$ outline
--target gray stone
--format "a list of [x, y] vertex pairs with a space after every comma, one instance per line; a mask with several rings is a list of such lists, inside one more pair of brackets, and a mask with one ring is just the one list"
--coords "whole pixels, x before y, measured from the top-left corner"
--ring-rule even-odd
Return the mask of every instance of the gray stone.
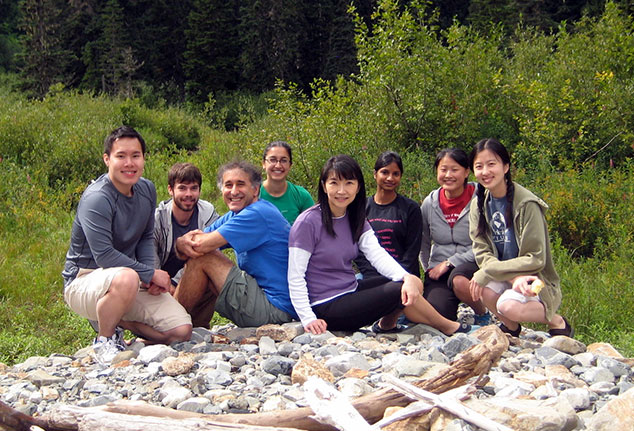
[[27, 378], [31, 382], [38, 387], [39, 387], [63, 383], [65, 379], [61, 377], [53, 376], [43, 370], [36, 370], [28, 373]]
[[179, 403], [176, 408], [178, 410], [188, 411], [198, 413], [204, 413], [206, 407], [211, 403], [209, 399], [202, 397], [196, 397], [192, 398], [189, 398]]
[[444, 353], [450, 360], [454, 358], [457, 354], [462, 352], [472, 346], [481, 343], [478, 339], [463, 333], [457, 333], [450, 337], [449, 338], [442, 347], [441, 349]]
[[290, 375], [292, 371], [293, 366], [296, 362], [291, 359], [278, 355], [274, 355], [264, 360], [261, 365], [262, 370], [268, 373], [276, 376], [281, 375]]
[[597, 366], [602, 367], [610, 371], [615, 377], [626, 376], [632, 372], [631, 368], [622, 362], [615, 359], [603, 356], [600, 356], [597, 360]]
[[177, 386], [171, 388], [169, 390], [164, 398], [162, 398], [161, 403], [166, 407], [171, 408], [175, 408], [182, 402], [191, 397], [192, 394], [191, 391], [183, 387]]
[[344, 353], [344, 354], [336, 356], [327, 360], [325, 366], [332, 372], [335, 377], [341, 376], [351, 369], [355, 368], [363, 370], [370, 370], [370, 365], [366, 358], [362, 354], [350, 352]]
[[584, 410], [590, 407], [590, 394], [588, 389], [582, 388], [570, 388], [572, 389], [567, 389], [561, 392], [560, 397], [565, 397], [572, 407], [577, 411]]
[[547, 347], [551, 347], [562, 352], [570, 355], [574, 355], [586, 352], [586, 346], [579, 341], [569, 337], [563, 336], [556, 336], [551, 338], [544, 341], [543, 346]]
[[309, 333], [305, 333], [303, 334], [298, 336], [293, 339], [293, 342], [297, 343], [301, 345], [309, 344], [313, 342], [312, 335]]
[[577, 354], [573, 356], [574, 359], [579, 362], [579, 364], [583, 367], [589, 368], [595, 366], [596, 364], [596, 357], [593, 353], [589, 352], [585, 352], [583, 353]]
[[156, 344], [158, 345], [153, 345], [142, 348], [139, 353], [138, 360], [145, 364], [148, 364], [152, 362], [159, 362], [163, 361], [166, 357], [174, 357], [178, 356], [178, 352], [172, 348], [166, 345]]
[[233, 382], [233, 380], [229, 372], [215, 369], [210, 369], [204, 371], [205, 380], [207, 385], [214, 385], [227, 386]]
[[589, 385], [599, 382], [615, 382], [615, 376], [608, 369], [601, 367], [593, 367], [582, 374], [582, 375], [579, 377]]
[[431, 347], [427, 349], [421, 349], [418, 355], [421, 360], [433, 362], [444, 363], [449, 363], [449, 358], [441, 351], [439, 347]]
[[271, 355], [277, 353], [276, 343], [270, 336], [264, 336], [259, 339], [259, 351], [261, 355]]
[[443, 339], [447, 337], [440, 331], [432, 327], [425, 324], [421, 323], [417, 324], [410, 325], [406, 330], [401, 332], [405, 334], [418, 335], [428, 335], [437, 336], [443, 338]]
[[619, 393], [619, 389], [614, 383], [606, 381], [601, 381], [603, 382], [598, 382], [590, 385], [589, 389], [593, 392], [599, 395], [617, 394]]
[[572, 356], [565, 353], [559, 351], [551, 347], [541, 347], [535, 351], [536, 357], [542, 360], [545, 365], [564, 365], [565, 367], [570, 369], [573, 365], [578, 365], [578, 363]]

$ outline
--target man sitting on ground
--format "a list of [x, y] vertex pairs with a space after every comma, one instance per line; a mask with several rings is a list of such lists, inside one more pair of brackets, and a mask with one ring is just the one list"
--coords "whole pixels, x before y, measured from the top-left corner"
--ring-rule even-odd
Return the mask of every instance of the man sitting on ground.
[[155, 267], [167, 271], [170, 275], [172, 284], [171, 293], [173, 293], [180, 279], [185, 262], [176, 255], [175, 246], [176, 239], [190, 231], [205, 228], [220, 217], [212, 204], [200, 198], [202, 182], [202, 174], [196, 166], [190, 163], [176, 163], [171, 168], [168, 174], [168, 193], [172, 198], [161, 202], [155, 211], [154, 239], [155, 249]]
[[[193, 325], [207, 327], [215, 310], [241, 327], [251, 327], [271, 323], [286, 323], [297, 317], [290, 300], [287, 279], [289, 224], [276, 207], [268, 201], [258, 199], [262, 175], [255, 166], [245, 162], [237, 161], [220, 166], [218, 174], [218, 186], [230, 211], [216, 221], [204, 231], [192, 231], [177, 239], [176, 246], [180, 255], [189, 257], [185, 269], [174, 296], [192, 316]], [[237, 256], [237, 267], [218, 248], [233, 248]]]
[[111, 133], [105, 140], [103, 160], [109, 170], [87, 187], [80, 200], [72, 227], [70, 244], [63, 273], [65, 301], [74, 312], [90, 320], [97, 321], [98, 334], [94, 342], [95, 353], [101, 362], [109, 363], [118, 352], [125, 349], [122, 327], [140, 335], [150, 342], [165, 343], [188, 340], [192, 332], [191, 318], [181, 305], [169, 294], [170, 278], [167, 272], [154, 268], [153, 232], [156, 192], [153, 183], [141, 177], [144, 167], [145, 143], [140, 134], [130, 127], [122, 126]]

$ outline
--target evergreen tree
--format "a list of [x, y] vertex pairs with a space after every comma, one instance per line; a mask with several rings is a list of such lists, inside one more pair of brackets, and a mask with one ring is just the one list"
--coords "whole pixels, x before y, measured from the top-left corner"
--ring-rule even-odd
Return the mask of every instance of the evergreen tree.
[[134, 23], [131, 27], [135, 29], [135, 37], [132, 42], [134, 50], [144, 64], [137, 76], [160, 90], [162, 96], [171, 101], [182, 101], [184, 96], [185, 77], [184, 66], [184, 54], [187, 48], [187, 41], [185, 35], [188, 16], [192, 7], [192, 0], [138, 0], [130, 2], [126, 8], [126, 15], [131, 17]]
[[63, 73], [67, 65], [72, 59], [72, 53], [63, 46], [63, 24], [66, 13], [64, 0], [26, 0], [20, 5], [23, 19], [22, 28], [24, 34], [22, 41], [24, 48], [22, 57], [23, 65], [21, 72], [25, 90], [37, 97], [43, 97], [48, 91], [51, 85], [58, 82], [67, 83], [67, 80]]
[[358, 70], [356, 59], [356, 48], [354, 44], [354, 24], [351, 17], [347, 11], [349, 4], [347, 0], [321, 0], [317, 2], [304, 3], [304, 8], [302, 12], [308, 25], [305, 38], [302, 42], [301, 51], [302, 64], [300, 84], [305, 88], [316, 78], [333, 79], [338, 75], [348, 75]]
[[96, 39], [86, 43], [83, 50], [82, 60], [86, 66], [86, 71], [84, 75], [82, 84], [89, 88], [96, 89], [109, 94], [123, 94], [131, 97], [131, 81], [133, 76], [143, 63], [137, 60], [131, 45], [131, 39], [124, 15], [124, 10], [118, 0], [108, 0], [100, 11], [96, 14], [89, 27], [88, 32], [97, 35]]
[[514, 0], [470, 0], [468, 21], [472, 26], [478, 30], [486, 32], [492, 24], [500, 23], [504, 26], [505, 30], [509, 33], [513, 31], [518, 21], [518, 16], [517, 11], [514, 7], [515, 5]]
[[248, 88], [258, 91], [271, 89], [274, 85], [277, 78], [287, 82], [301, 82], [300, 68], [303, 67], [301, 55], [301, 41], [307, 40], [306, 33], [308, 25], [301, 11], [301, 2], [285, 2], [281, 0], [250, 0], [242, 3], [240, 28], [242, 36], [242, 49], [241, 64], [245, 84]]
[[14, 55], [19, 51], [18, 32], [18, 19], [19, 15], [18, 0], [0, 0], [0, 70], [14, 70], [15, 64]]
[[238, 34], [238, 6], [239, 0], [194, 0], [188, 19], [188, 27], [185, 31], [187, 45], [187, 49], [184, 54], [184, 69], [187, 80], [186, 87], [188, 95], [192, 100], [199, 103], [206, 101], [210, 92], [229, 91], [237, 89], [239, 85], [239, 62], [240, 50]]

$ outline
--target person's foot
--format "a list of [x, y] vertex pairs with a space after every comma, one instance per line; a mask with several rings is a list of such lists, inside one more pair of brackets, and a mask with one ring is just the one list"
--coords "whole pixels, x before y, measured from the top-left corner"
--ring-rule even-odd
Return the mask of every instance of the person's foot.
[[570, 325], [566, 318], [565, 319], [562, 315], [562, 319], [564, 323], [564, 328], [552, 328], [548, 331], [551, 336], [563, 335], [572, 338], [574, 335], [574, 330]]
[[371, 328], [372, 332], [377, 333], [375, 334], [386, 333], [397, 333], [402, 331], [407, 328], [403, 326], [398, 323], [393, 328], [385, 329], [380, 326], [380, 322], [381, 320], [380, 319], [375, 322], [374, 323]]
[[492, 318], [491, 314], [487, 311], [483, 314], [475, 314], [474, 317], [474, 324], [480, 326], [486, 326], [492, 324]]
[[122, 351], [126, 350], [126, 346], [122, 336], [119, 338], [116, 332], [111, 337], [99, 336], [96, 337], [93, 342], [93, 350], [95, 354], [95, 359], [100, 363], [104, 365], [109, 365], [117, 354]]
[[517, 329], [513, 330], [509, 329], [504, 323], [500, 323], [498, 327], [502, 332], [510, 335], [514, 337], [519, 337], [522, 329], [521, 325], [518, 322], [518, 326]]
[[459, 323], [459, 326], [453, 334], [449, 334], [449, 336], [459, 333], [462, 333], [469, 334], [480, 328], [480, 326], [478, 325], [471, 325], [464, 322], [456, 322]]
[[[124, 330], [121, 326], [116, 326], [115, 329], [115, 334], [117, 341], [118, 345], [123, 345], [127, 344], [124, 339]], [[89, 322], [91, 326], [98, 335], [99, 332], [99, 326], [98, 321], [88, 319]]]

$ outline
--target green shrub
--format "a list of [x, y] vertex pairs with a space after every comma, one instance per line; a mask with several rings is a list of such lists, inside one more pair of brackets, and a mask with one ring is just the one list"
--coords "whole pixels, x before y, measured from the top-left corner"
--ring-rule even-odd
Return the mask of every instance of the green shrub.
[[605, 171], [600, 176], [595, 169], [589, 168], [580, 172], [572, 171], [545, 174], [539, 178], [535, 185], [535, 189], [550, 206], [547, 216], [551, 232], [561, 238], [562, 245], [568, 249], [573, 256], [592, 257], [608, 256], [615, 247], [630, 241], [634, 232], [634, 224], [632, 220], [630, 203], [634, 197], [634, 181], [632, 177], [632, 165], [629, 164], [620, 170]]

